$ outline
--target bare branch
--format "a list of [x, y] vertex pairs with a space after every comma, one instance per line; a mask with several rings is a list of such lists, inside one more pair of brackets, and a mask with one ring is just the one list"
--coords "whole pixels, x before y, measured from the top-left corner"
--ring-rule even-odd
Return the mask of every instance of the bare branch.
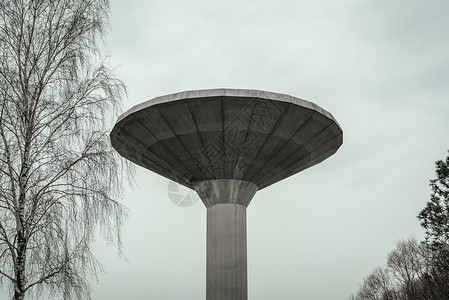
[[86, 276], [95, 275], [102, 268], [89, 249], [98, 231], [105, 232], [108, 239], [114, 238], [120, 251], [121, 243], [121, 227], [127, 211], [117, 200], [121, 191], [121, 168], [130, 166], [120, 162], [118, 156], [112, 151], [107, 132], [110, 123], [117, 115], [121, 100], [126, 91], [123, 83], [114, 76], [105, 59], [101, 57], [96, 41], [104, 34], [104, 27], [108, 17], [109, 4], [107, 0], [0, 0], [0, 186], [0, 266], [2, 270], [0, 277], [9, 281], [17, 299], [23, 299], [25, 293], [58, 293], [65, 299], [89, 299], [89, 284]]

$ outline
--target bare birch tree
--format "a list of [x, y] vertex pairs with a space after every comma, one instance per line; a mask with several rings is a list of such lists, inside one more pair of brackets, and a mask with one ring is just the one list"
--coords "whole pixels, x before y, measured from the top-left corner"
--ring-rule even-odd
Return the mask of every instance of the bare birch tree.
[[100, 231], [117, 243], [120, 249], [120, 229], [127, 210], [116, 200], [121, 189], [121, 162], [111, 147], [107, 130], [112, 127], [111, 121], [121, 103], [121, 98], [125, 92], [123, 83], [114, 77], [105, 60], [101, 58], [97, 40], [104, 35], [109, 13], [109, 4], [107, 0], [0, 0], [0, 283], [9, 284], [13, 299], [24, 299], [25, 295], [55, 294], [65, 299], [90, 298], [88, 279], [102, 267], [93, 255], [91, 247], [95, 234]]
[[391, 277], [389, 270], [381, 267], [378, 267], [373, 270], [371, 274], [365, 278], [360, 286], [359, 290], [355, 296], [352, 296], [351, 300], [398, 300]]
[[418, 241], [414, 237], [398, 242], [396, 248], [389, 254], [386, 267], [381, 267], [375, 268], [373, 272], [364, 279], [357, 294], [351, 296], [349, 299], [354, 300], [436, 300], [449, 299], [449, 283], [446, 276], [435, 264], [441, 254], [437, 253], [427, 245]]
[[422, 283], [425, 271], [425, 254], [427, 250], [423, 244], [419, 242], [414, 238], [410, 238], [406, 240], [398, 242], [395, 249], [388, 255], [387, 264], [388, 270], [389, 270], [394, 281], [395, 286], [399, 287], [402, 295], [401, 299], [414, 300], [422, 299], [421, 291]]

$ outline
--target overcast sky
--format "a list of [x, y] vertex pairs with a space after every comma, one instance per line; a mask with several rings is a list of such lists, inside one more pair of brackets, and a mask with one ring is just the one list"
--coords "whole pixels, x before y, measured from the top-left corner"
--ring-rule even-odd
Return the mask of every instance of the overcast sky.
[[[111, 31], [106, 41], [112, 60], [130, 90], [125, 109], [154, 97], [186, 90], [222, 87], [256, 89], [288, 94], [314, 102], [332, 113], [344, 130], [344, 144], [335, 155], [322, 163], [257, 193], [248, 209], [248, 279], [249, 299], [258, 300], [309, 300], [346, 299], [373, 268], [384, 263], [387, 255], [395, 246], [396, 241], [414, 235], [420, 239], [423, 235], [416, 216], [429, 198], [428, 182], [434, 175], [434, 160], [444, 158], [449, 146], [449, 1], [328, 1], [226, 1], [186, 0], [118, 1], [112, 1]], [[205, 249], [206, 211], [201, 201], [186, 209], [171, 203], [167, 193], [169, 181], [142, 168], [137, 168], [137, 189], [127, 189], [124, 200], [132, 213], [125, 232], [125, 250], [129, 263], [118, 260], [114, 248], [99, 247], [107, 273], [95, 288], [95, 299], [133, 299], [192, 300], [205, 299]]]
[[[347, 299], [374, 267], [385, 263], [388, 252], [394, 248], [397, 241], [413, 235], [420, 238], [424, 235], [416, 217], [430, 196], [429, 179], [434, 178], [434, 161], [446, 157], [449, 143], [449, 2], [445, 0], [408, 1], [320, 0], [311, 1], [285, 0], [270, 1], [142, 0], [112, 0], [111, 31], [105, 41], [113, 64], [128, 87], [129, 94], [124, 109], [154, 97], [186, 90], [210, 88], [233, 88], [256, 89], [288, 94], [314, 102], [333, 114], [343, 129], [345, 142], [336, 154], [320, 164], [258, 192], [248, 207], [248, 287], [250, 300], [328, 300]], [[119, 259], [115, 249], [100, 241], [96, 250], [107, 272], [94, 287], [94, 300], [132, 299], [187, 300], [205, 299], [206, 209], [200, 201], [189, 207], [178, 207], [168, 197], [168, 180], [147, 170], [137, 167], [137, 187], [126, 189], [123, 201], [130, 209], [130, 218], [124, 233], [124, 250], [129, 262]]]
[[[359, 0], [333, 1], [210, 1], [188, 0], [118, 1], [112, 1], [111, 31], [106, 41], [114, 65], [120, 65], [119, 70], [129, 89], [129, 98], [125, 104], [125, 109], [153, 97], [186, 90], [223, 87], [267, 90], [291, 95], [315, 102], [333, 114], [344, 130], [344, 144], [334, 156], [320, 164], [257, 193], [248, 209], [248, 278], [249, 300], [291, 299], [324, 300], [346, 299], [373, 268], [384, 263], [387, 255], [395, 246], [396, 241], [414, 235], [420, 239], [423, 235], [416, 216], [429, 198], [428, 182], [434, 175], [434, 160], [444, 158], [449, 147], [449, 1], [363, 1]], [[95, 288], [95, 299], [135, 299], [192, 300], [205, 299], [205, 248], [206, 210], [201, 202], [186, 208], [175, 206], [167, 196], [168, 180], [138, 167], [137, 174], [138, 188], [126, 191], [124, 200], [132, 214], [125, 233], [125, 250], [130, 264], [118, 261], [115, 250], [99, 248], [98, 254], [108, 253], [103, 258], [107, 273]]]

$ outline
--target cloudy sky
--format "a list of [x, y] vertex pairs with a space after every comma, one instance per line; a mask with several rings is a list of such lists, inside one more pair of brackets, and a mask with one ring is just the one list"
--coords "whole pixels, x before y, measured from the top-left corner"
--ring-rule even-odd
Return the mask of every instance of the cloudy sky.
[[[430, 197], [429, 181], [434, 175], [434, 161], [445, 157], [449, 144], [449, 2], [445, 0], [376, 1], [358, 0], [276, 0], [207, 1], [203, 0], [112, 0], [111, 29], [105, 41], [111, 60], [130, 91], [124, 109], [154, 97], [186, 90], [212, 88], [233, 88], [256, 89], [288, 94], [314, 102], [333, 114], [344, 130], [344, 144], [335, 155], [318, 165], [258, 192], [248, 208], [248, 279], [249, 299], [258, 300], [308, 300], [347, 299], [374, 267], [383, 264], [398, 240], [414, 235], [420, 239], [423, 235], [416, 216]], [[107, 272], [94, 287], [93, 299], [127, 299], [192, 300], [205, 299], [206, 209], [200, 201], [186, 208], [175, 205], [168, 196], [169, 180], [138, 167], [135, 188], [127, 187], [123, 201], [131, 212], [124, 233], [124, 248], [128, 263], [119, 258], [115, 249], [100, 241], [95, 249]]]
[[[154, 97], [186, 90], [223, 87], [265, 90], [288, 94], [314, 102], [332, 113], [344, 130], [344, 144], [334, 156], [320, 164], [257, 193], [248, 209], [248, 277], [249, 299], [265, 300], [282, 299], [286, 300], [303, 299], [311, 300], [344, 299], [357, 290], [359, 283], [376, 266], [383, 264], [398, 240], [414, 235], [420, 239], [423, 235], [416, 217], [429, 197], [428, 181], [434, 176], [434, 160], [444, 158], [449, 146], [449, 1], [326, 0], [236, 1], [177, 0], [127, 1], [112, 1], [111, 30], [105, 42], [112, 61], [130, 91], [124, 109]], [[127, 189], [124, 201], [132, 212], [125, 231], [125, 250], [129, 263], [119, 260], [114, 249], [99, 242], [98, 253], [102, 257], [107, 273], [94, 288], [95, 299], [131, 299], [192, 300], [205, 299], [205, 249], [206, 211], [201, 201], [189, 207], [178, 207], [168, 198], [169, 181], [142, 168], [137, 168], [137, 187]]]

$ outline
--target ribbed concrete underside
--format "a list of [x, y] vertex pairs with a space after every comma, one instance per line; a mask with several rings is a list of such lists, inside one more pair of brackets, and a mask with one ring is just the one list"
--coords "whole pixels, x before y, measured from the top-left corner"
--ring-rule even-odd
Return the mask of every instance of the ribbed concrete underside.
[[194, 189], [195, 182], [219, 179], [236, 179], [254, 183], [259, 190], [320, 162], [335, 153], [342, 143], [342, 131], [332, 115], [311, 102], [285, 95], [247, 90], [206, 90], [160, 97], [133, 108], [121, 117], [111, 133], [111, 142], [115, 149], [124, 157], [163, 176]]

